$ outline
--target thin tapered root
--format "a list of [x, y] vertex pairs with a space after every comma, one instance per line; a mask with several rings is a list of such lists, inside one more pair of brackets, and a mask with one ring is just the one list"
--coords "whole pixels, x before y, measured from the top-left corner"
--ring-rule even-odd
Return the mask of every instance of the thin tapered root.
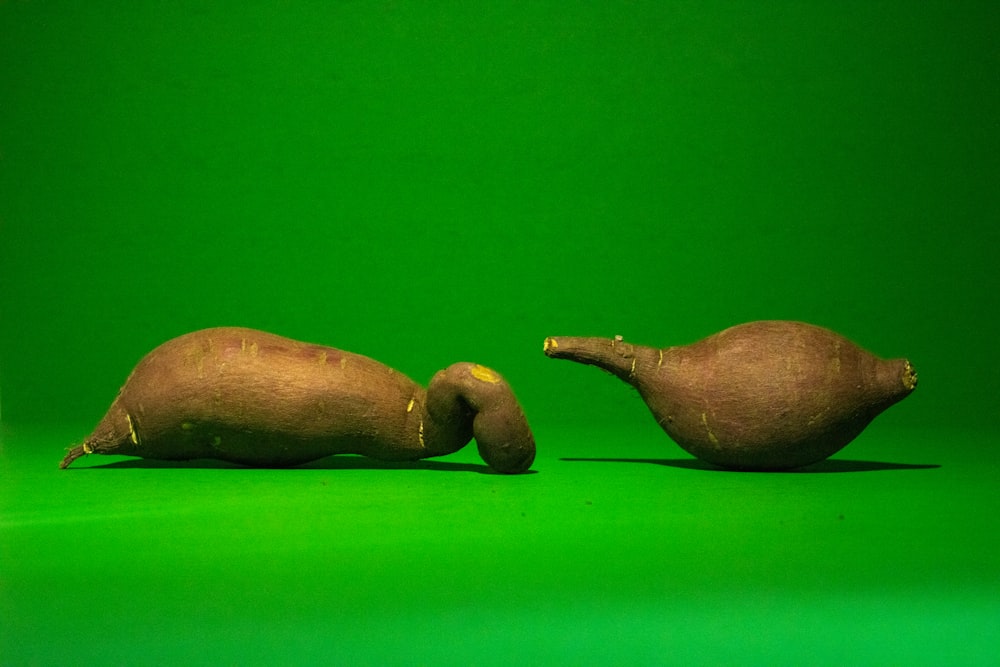
[[90, 453], [89, 449], [84, 445], [79, 445], [70, 448], [67, 454], [59, 465], [60, 469], [65, 469], [72, 464], [73, 461]]

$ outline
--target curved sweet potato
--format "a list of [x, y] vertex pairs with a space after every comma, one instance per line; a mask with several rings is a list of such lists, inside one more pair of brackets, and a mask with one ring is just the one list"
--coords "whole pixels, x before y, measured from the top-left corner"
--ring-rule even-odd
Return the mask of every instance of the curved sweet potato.
[[496, 472], [522, 473], [532, 465], [535, 452], [534, 439], [521, 408], [508, 384], [493, 370], [472, 363], [457, 363], [436, 374], [426, 390], [404, 375], [368, 357], [320, 345], [304, 343], [257, 330], [229, 327], [208, 329], [183, 335], [154, 349], [139, 362], [93, 433], [66, 455], [61, 464], [62, 469], [84, 454], [116, 454], [171, 460], [210, 458], [263, 467], [293, 466], [335, 454], [353, 453], [384, 460], [413, 460], [455, 453], [475, 436], [481, 456]]

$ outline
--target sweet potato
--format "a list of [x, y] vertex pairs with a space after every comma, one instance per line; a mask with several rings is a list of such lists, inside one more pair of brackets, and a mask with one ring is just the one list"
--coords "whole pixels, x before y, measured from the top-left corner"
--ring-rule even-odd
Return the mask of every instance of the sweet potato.
[[426, 391], [404, 375], [368, 357], [246, 328], [213, 328], [182, 335], [154, 349], [138, 363], [93, 433], [68, 453], [60, 464], [63, 469], [84, 454], [117, 454], [169, 460], [208, 458], [264, 467], [293, 466], [336, 454], [354, 453], [382, 460], [414, 460], [454, 453], [475, 437], [480, 455], [491, 468], [502, 473], [520, 473], [532, 466], [536, 443], [520, 406], [506, 381], [493, 370], [473, 363], [457, 363], [434, 375]]
[[906, 359], [882, 360], [828, 329], [798, 322], [761, 321], [738, 325], [690, 345], [658, 349], [625, 343], [621, 338], [549, 337], [544, 342], [545, 355], [598, 366], [635, 387], [660, 425], [672, 439], [694, 456], [722, 467], [750, 470], [776, 470], [796, 468], [825, 459], [849, 443], [881, 412], [907, 396], [916, 387], [917, 376]]

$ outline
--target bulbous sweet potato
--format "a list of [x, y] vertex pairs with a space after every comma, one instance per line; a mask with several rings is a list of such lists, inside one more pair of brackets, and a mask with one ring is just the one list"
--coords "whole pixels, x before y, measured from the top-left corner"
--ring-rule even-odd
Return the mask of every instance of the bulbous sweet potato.
[[545, 355], [598, 366], [634, 386], [666, 433], [692, 455], [719, 466], [747, 470], [775, 470], [797, 468], [825, 459], [849, 443], [881, 412], [907, 396], [915, 387], [918, 379], [907, 359], [881, 360], [833, 331], [800, 322], [760, 321], [735, 326], [690, 345], [659, 349], [630, 344], [618, 337], [613, 339], [586, 337], [549, 337], [544, 342]]
[[535, 442], [522, 410], [507, 382], [495, 371], [473, 363], [456, 363], [435, 375], [426, 390], [404, 375], [368, 357], [320, 345], [304, 343], [257, 330], [229, 327], [208, 329], [182, 335], [155, 348], [139, 362], [93, 433], [67, 454], [60, 465], [64, 469], [83, 454], [117, 454], [171, 460], [210, 458], [263, 467], [293, 466], [336, 454], [359, 454], [382, 460], [414, 460], [454, 453], [475, 437], [481, 457], [494, 470], [505, 473], [524, 473], [534, 460]]

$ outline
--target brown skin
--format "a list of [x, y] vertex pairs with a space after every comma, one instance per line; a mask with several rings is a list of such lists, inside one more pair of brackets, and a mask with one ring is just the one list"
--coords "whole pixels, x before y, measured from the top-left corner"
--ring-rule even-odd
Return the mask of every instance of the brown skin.
[[367, 357], [245, 328], [214, 328], [183, 335], [156, 348], [139, 362], [100, 423], [83, 443], [71, 449], [59, 466], [63, 468], [88, 453], [126, 455], [169, 460], [208, 458], [264, 467], [294, 466], [335, 454], [359, 454], [382, 460], [400, 461], [447, 455], [461, 449], [474, 436], [483, 460], [499, 473], [521, 473], [531, 468], [536, 445], [522, 410], [508, 384], [497, 372], [472, 363], [457, 363], [435, 374], [426, 391], [407, 377]]
[[782, 470], [804, 466], [827, 458], [853, 440], [878, 414], [907, 396], [916, 387], [917, 377], [906, 359], [882, 360], [828, 329], [798, 322], [760, 321], [735, 326], [691, 345], [658, 349], [629, 344], [619, 338], [553, 337], [545, 339], [545, 355], [598, 366], [635, 387], [666, 434], [692, 455], [721, 467], [744, 470]]

